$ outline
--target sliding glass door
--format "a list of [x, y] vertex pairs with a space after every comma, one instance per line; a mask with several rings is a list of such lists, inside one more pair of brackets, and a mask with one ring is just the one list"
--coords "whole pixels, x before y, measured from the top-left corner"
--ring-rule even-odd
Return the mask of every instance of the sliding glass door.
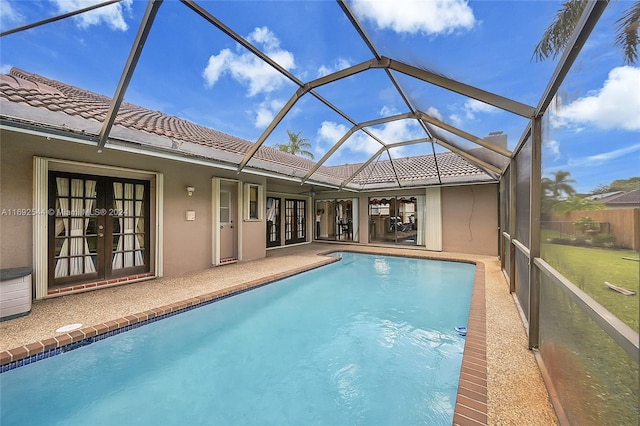
[[345, 241], [358, 241], [358, 206], [357, 199], [347, 198], [342, 199], [315, 200], [315, 239], [320, 240]]
[[423, 228], [425, 224], [424, 210], [425, 196], [392, 196], [388, 197], [377, 197], [369, 199], [369, 242], [401, 244], [406, 245], [423, 245]]

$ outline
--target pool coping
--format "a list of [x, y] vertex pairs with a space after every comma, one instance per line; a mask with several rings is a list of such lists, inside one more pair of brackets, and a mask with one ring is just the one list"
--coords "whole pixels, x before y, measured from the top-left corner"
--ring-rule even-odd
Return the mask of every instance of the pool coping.
[[[339, 257], [328, 256], [334, 253], [353, 251], [346, 249], [319, 252], [323, 259], [316, 263], [284, 272], [270, 275], [163, 306], [59, 335], [9, 350], [0, 352], [0, 372], [5, 372], [94, 342], [207, 304], [314, 269], [339, 261]], [[384, 255], [459, 262], [474, 264], [476, 269], [459, 383], [453, 419], [454, 425], [487, 425], [487, 383], [485, 270], [483, 262], [451, 257], [430, 256], [428, 253], [400, 254], [378, 253], [374, 251], [366, 253]]]

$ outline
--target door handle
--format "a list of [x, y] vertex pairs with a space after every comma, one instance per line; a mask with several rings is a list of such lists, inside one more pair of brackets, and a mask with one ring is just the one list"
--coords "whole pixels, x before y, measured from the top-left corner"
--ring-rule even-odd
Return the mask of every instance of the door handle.
[[104, 237], [104, 233], [98, 233], [98, 237], [101, 237], [99, 238]]

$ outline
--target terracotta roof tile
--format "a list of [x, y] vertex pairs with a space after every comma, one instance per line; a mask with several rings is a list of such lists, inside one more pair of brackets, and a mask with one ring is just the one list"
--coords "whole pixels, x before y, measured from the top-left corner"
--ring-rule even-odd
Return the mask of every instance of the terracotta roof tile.
[[[402, 158], [391, 161], [387, 160], [372, 163], [365, 168], [351, 181], [355, 184], [362, 185], [374, 183], [393, 182], [421, 181], [434, 179], [438, 180], [438, 170], [443, 178], [452, 178], [469, 177], [475, 180], [488, 177], [485, 173], [455, 153], [442, 153], [437, 155], [437, 169], [435, 156], [430, 155]], [[363, 165], [359, 164], [350, 164], [331, 167], [331, 174], [346, 179], [354, 173]]]
[[[16, 103], [25, 103], [33, 107], [63, 112], [70, 116], [77, 116], [104, 122], [110, 106], [110, 98], [15, 68], [9, 74], [0, 76], [0, 97]], [[253, 146], [252, 142], [205, 127], [174, 116], [146, 109], [123, 101], [115, 120], [116, 125], [170, 138], [179, 145], [185, 141], [217, 150], [244, 156]], [[353, 179], [354, 184], [405, 182], [438, 178], [438, 169], [443, 176], [456, 177], [466, 176], [475, 179], [491, 179], [485, 173], [454, 153], [437, 154], [437, 168], [433, 155], [406, 158], [372, 163]], [[286, 153], [270, 146], [261, 146], [248, 165], [252, 167], [266, 167], [263, 162], [269, 162], [289, 170], [294, 169], [304, 173], [312, 168], [315, 163], [307, 159]], [[320, 181], [323, 176], [342, 181], [349, 178], [362, 164], [349, 164], [344, 166], [322, 167], [313, 175]], [[211, 158], [215, 158], [215, 151], [211, 151]]]

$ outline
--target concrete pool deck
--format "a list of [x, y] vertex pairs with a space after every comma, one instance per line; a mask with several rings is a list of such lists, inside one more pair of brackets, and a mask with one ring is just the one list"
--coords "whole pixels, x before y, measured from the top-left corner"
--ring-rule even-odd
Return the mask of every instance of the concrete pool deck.
[[[248, 262], [242, 262], [168, 278], [162, 278], [54, 298], [33, 303], [31, 314], [0, 323], [0, 350], [5, 364], [8, 351], [15, 354], [44, 346], [35, 342], [57, 342], [63, 344], [67, 334], [56, 333], [56, 329], [67, 324], [80, 323], [99, 332], [101, 328], [123, 326], [118, 320], [127, 318], [138, 320], [161, 312], [157, 308], [172, 309], [198, 303], [205, 295], [225, 293], [231, 289], [242, 289], [255, 284], [325, 264], [328, 258], [318, 255], [326, 252], [345, 250], [369, 253], [390, 254], [441, 259], [455, 259], [474, 262], [484, 266], [484, 294], [482, 318], [486, 325], [485, 335], [477, 334], [474, 338], [486, 339], [486, 378], [482, 379], [486, 385], [486, 401], [485, 412], [486, 424], [551, 425], [558, 423], [533, 353], [527, 349], [527, 336], [509, 288], [496, 257], [430, 252], [408, 248], [352, 245], [329, 243], [313, 243], [269, 251], [266, 258]], [[472, 416], [466, 417], [457, 410], [455, 421], [461, 424], [480, 424]], [[463, 372], [468, 350], [474, 352], [474, 345], [471, 341], [472, 321], [470, 317], [469, 330]]]

